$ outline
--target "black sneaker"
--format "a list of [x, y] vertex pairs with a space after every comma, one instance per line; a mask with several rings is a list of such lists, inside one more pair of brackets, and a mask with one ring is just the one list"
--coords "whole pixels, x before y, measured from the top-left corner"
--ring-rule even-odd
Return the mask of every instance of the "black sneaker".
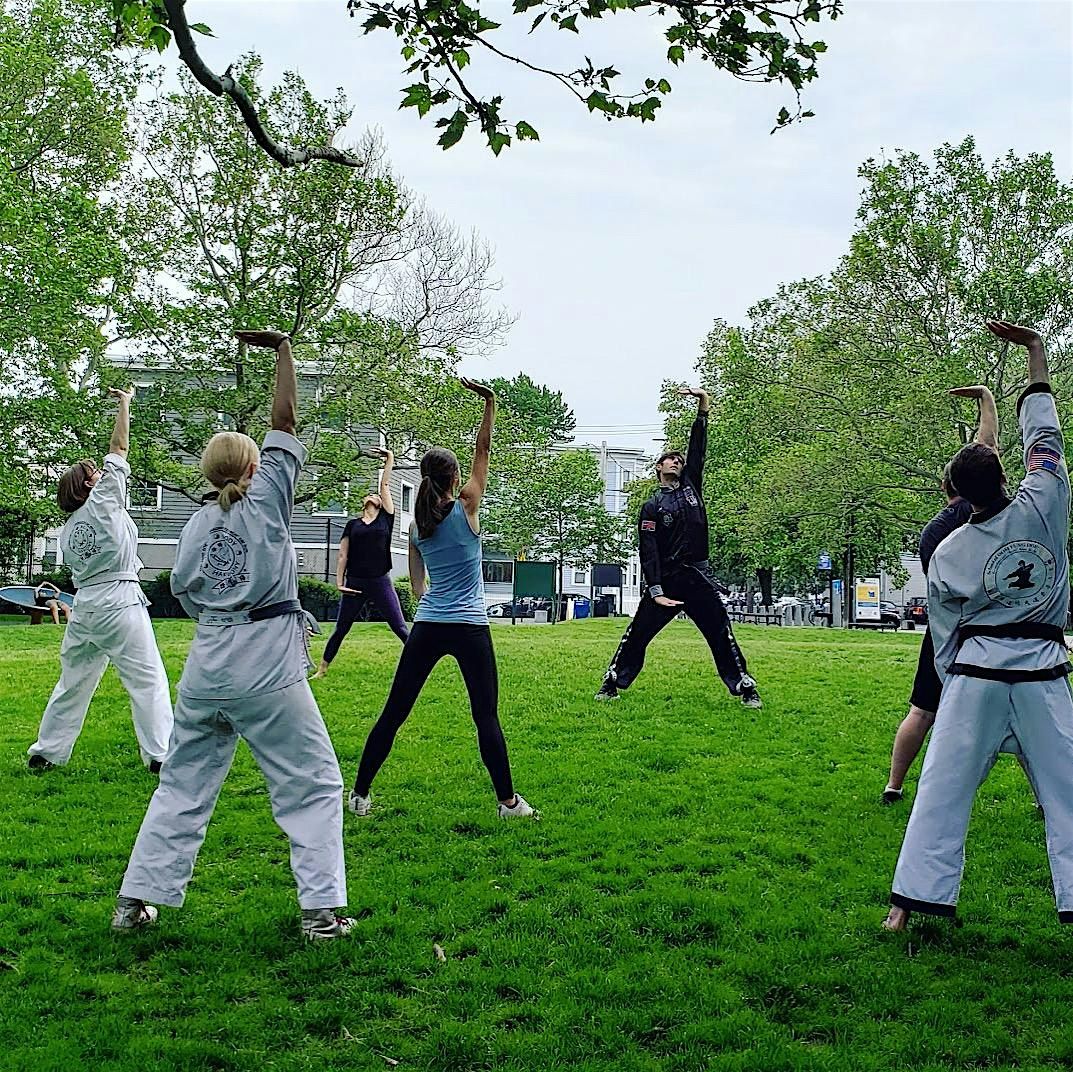
[[43, 756], [38, 754], [34, 754], [29, 757], [28, 766], [30, 770], [39, 771], [43, 771], [53, 769], [54, 765]]
[[894, 789], [887, 786], [882, 795], [882, 803], [889, 806], [902, 801], [904, 797], [904, 791], [901, 789]]
[[755, 686], [744, 688], [740, 694], [741, 703], [744, 707], [758, 710], [762, 708], [762, 702], [757, 690]]

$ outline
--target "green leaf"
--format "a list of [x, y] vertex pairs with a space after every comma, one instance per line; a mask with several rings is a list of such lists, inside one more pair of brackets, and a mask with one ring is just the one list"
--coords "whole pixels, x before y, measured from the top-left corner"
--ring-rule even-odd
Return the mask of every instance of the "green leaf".
[[452, 59], [460, 70], [470, 63], [470, 57], [468, 52], [462, 48], [453, 53]]
[[536, 129], [532, 127], [529, 123], [522, 121], [516, 125], [516, 134], [519, 141], [530, 140], [539, 140], [539, 135]]
[[536, 30], [536, 29], [547, 16], [547, 12], [541, 12], [534, 20], [530, 28], [530, 33]]
[[417, 107], [420, 116], [425, 116], [431, 107], [432, 103], [430, 86], [422, 83], [417, 83], [406, 88], [400, 108]]
[[685, 55], [684, 48], [680, 45], [673, 45], [668, 49], [667, 58], [673, 64], [677, 65], [684, 61]]
[[477, 34], [500, 28], [500, 24], [482, 16], [477, 19], [475, 30], [476, 29]]
[[494, 154], [498, 156], [503, 148], [510, 145], [512, 140], [510, 136], [501, 132], [497, 131], [490, 134], [488, 139], [488, 143]]
[[444, 125], [444, 132], [438, 140], [438, 144], [445, 150], [456, 144], [462, 137], [469, 122], [469, 116], [459, 108], [449, 120], [441, 120], [438, 125]]
[[665, 79], [660, 79], [656, 87], [660, 93], [667, 94], [671, 92], [671, 84]]
[[586, 100], [590, 112], [600, 110], [608, 114], [614, 114], [618, 110], [618, 106], [609, 100], [605, 94], [599, 91], [593, 91]]
[[576, 13], [564, 18], [560, 19], [559, 24], [559, 30], [567, 30], [571, 32], [578, 33], [576, 25], [577, 19], [577, 15]]
[[206, 36], [213, 37], [214, 35], [211, 29], [207, 24], [201, 23], [190, 24], [190, 30]]
[[165, 51], [170, 43], [171, 39], [171, 33], [166, 27], [159, 25], [153, 25], [149, 31], [148, 38], [149, 42], [160, 52]]

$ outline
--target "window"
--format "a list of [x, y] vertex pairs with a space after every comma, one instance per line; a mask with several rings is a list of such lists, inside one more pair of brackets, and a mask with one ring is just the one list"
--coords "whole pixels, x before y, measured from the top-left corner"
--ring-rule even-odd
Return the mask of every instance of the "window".
[[587, 570], [574, 570], [573, 575], [573, 583], [575, 584], [582, 585], [586, 583], [587, 575]]
[[348, 516], [346, 501], [349, 497], [350, 491], [350, 482], [346, 481], [342, 487], [342, 500], [330, 500], [323, 503], [318, 502], [314, 504], [312, 512], [317, 516], [339, 516], [344, 517]]
[[161, 485], [131, 476], [128, 483], [128, 509], [160, 511], [162, 504], [162, 490]]
[[403, 482], [401, 486], [401, 511], [405, 514], [410, 514], [413, 512], [414, 490], [413, 485]]
[[484, 560], [482, 564], [483, 579], [487, 583], [512, 584], [513, 580], [513, 561], [494, 561]]

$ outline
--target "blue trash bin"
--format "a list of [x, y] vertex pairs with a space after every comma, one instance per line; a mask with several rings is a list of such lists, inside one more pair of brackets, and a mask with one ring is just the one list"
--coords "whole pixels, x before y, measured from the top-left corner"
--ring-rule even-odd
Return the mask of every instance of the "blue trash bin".
[[591, 603], [588, 598], [574, 599], [574, 619], [584, 619], [590, 616]]

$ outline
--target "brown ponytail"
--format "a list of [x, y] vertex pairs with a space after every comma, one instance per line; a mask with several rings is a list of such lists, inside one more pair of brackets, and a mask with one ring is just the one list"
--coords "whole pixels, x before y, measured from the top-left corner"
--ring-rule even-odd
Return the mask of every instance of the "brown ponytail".
[[420, 469], [422, 478], [415, 501], [414, 513], [420, 539], [427, 539], [433, 534], [438, 524], [443, 521], [453, 507], [453, 501], [449, 501], [459, 475], [459, 465], [455, 454], [445, 448], [432, 448], [421, 458]]
[[71, 514], [84, 505], [88, 497], [89, 491], [85, 486], [90, 476], [95, 470], [94, 462], [87, 460], [83, 460], [76, 463], [61, 476], [58, 485], [57, 499], [59, 507], [66, 513]]

